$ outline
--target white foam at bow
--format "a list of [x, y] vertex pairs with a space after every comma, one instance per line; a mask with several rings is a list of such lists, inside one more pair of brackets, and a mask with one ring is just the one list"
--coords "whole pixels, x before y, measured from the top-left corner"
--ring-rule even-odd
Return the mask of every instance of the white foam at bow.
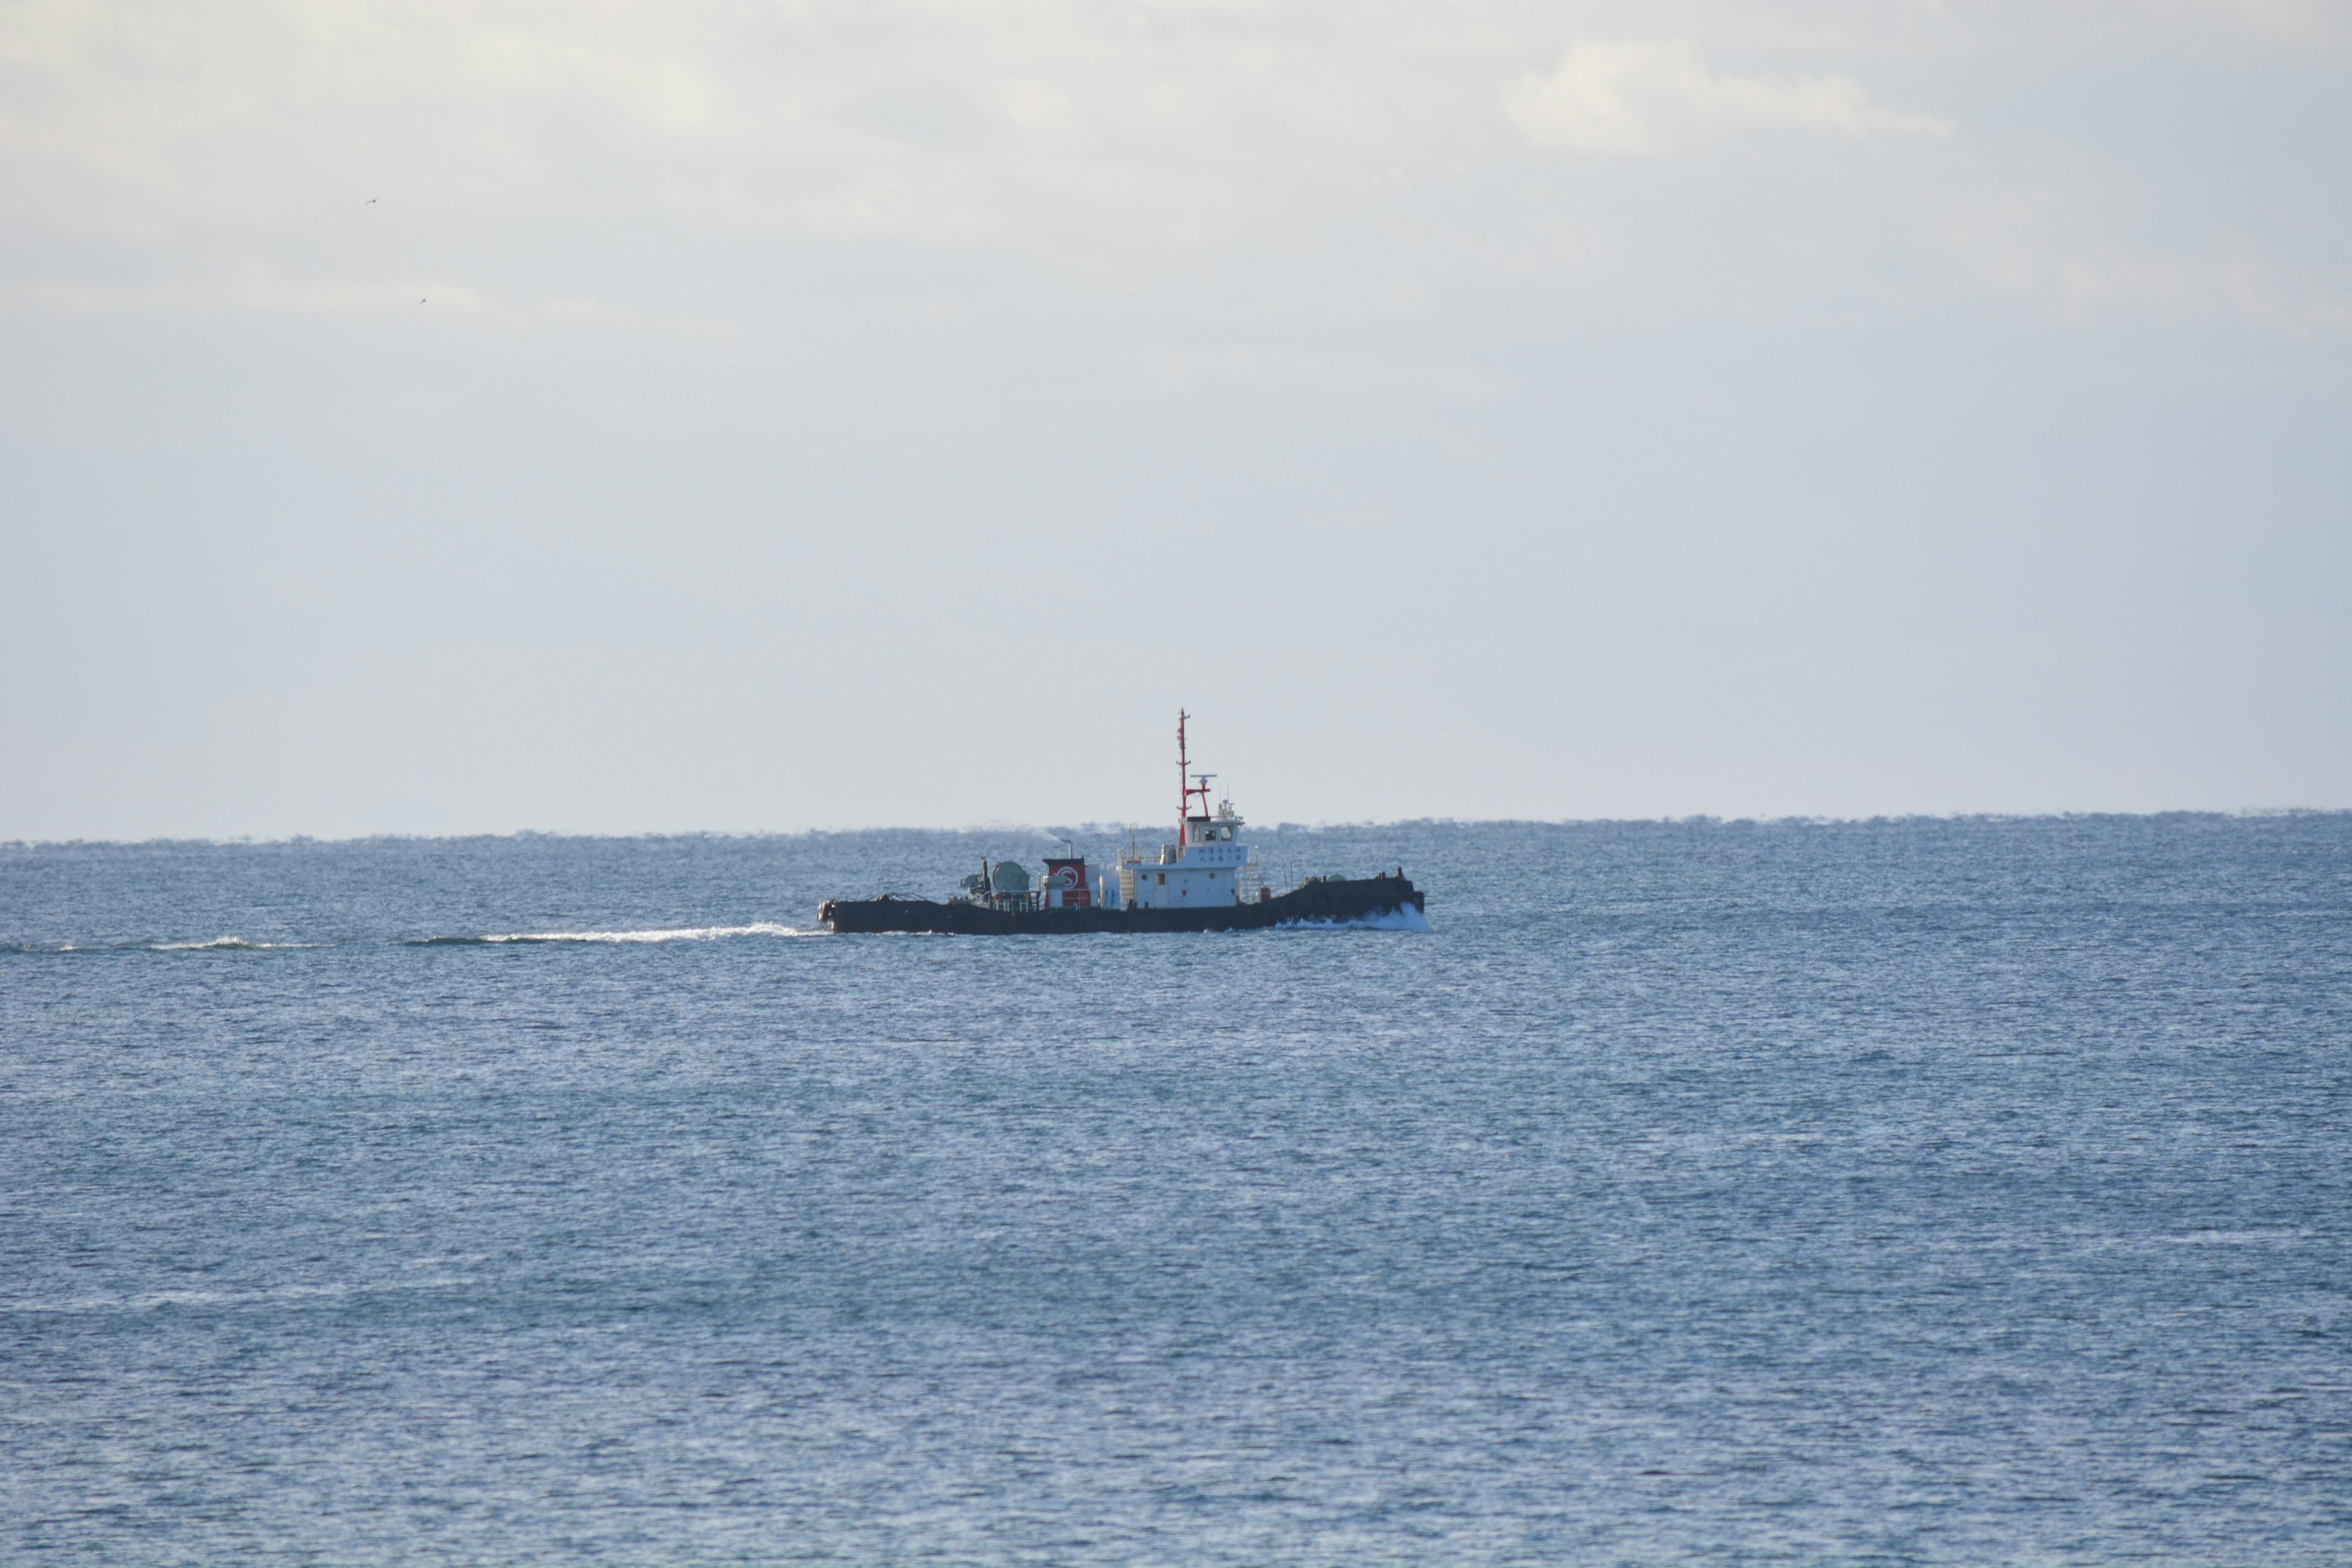
[[1422, 910], [1407, 904], [1381, 914], [1343, 921], [1301, 920], [1281, 922], [1275, 928], [1284, 930], [1336, 930], [1351, 929], [1400, 931], [1432, 932], [1433, 929]]

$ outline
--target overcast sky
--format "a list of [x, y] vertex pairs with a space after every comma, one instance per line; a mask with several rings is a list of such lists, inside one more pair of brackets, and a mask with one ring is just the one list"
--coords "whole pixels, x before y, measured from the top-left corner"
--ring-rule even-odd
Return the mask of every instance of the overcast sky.
[[2269, 3], [1297, 3], [895, 4], [9, 0], [0, 25], [0, 838], [1156, 821], [1171, 814], [1174, 709], [1247, 815], [1269, 820], [2352, 806], [2352, 5]]

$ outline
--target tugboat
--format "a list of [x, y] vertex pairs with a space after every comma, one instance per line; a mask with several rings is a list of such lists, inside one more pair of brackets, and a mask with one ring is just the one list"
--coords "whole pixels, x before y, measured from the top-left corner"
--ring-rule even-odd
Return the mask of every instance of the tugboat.
[[1265, 878], [1257, 852], [1241, 837], [1245, 824], [1227, 798], [1210, 810], [1212, 774], [1191, 772], [1186, 740], [1187, 714], [1180, 710], [1177, 732], [1181, 797], [1177, 837], [1149, 861], [1131, 842], [1111, 867], [1092, 868], [1070, 844], [1066, 857], [1045, 858], [1043, 879], [1033, 889], [1027, 869], [1015, 862], [987, 863], [963, 880], [961, 893], [942, 901], [883, 894], [870, 900], [825, 901], [817, 912], [820, 922], [832, 932], [990, 934], [1234, 931], [1286, 925], [1381, 923], [1426, 929], [1424, 896], [1399, 868], [1367, 878], [1311, 877], [1278, 893]]

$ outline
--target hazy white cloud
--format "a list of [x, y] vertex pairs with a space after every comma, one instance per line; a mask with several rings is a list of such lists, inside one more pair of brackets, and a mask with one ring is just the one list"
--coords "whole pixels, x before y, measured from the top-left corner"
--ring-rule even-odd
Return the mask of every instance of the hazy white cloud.
[[1949, 121], [1893, 110], [1873, 102], [1858, 83], [1845, 76], [1808, 77], [1785, 81], [1717, 72], [1707, 68], [1696, 46], [1685, 40], [1582, 41], [1569, 47], [1552, 72], [1517, 79], [1502, 90], [1506, 112], [1528, 140], [1540, 146], [1583, 153], [1655, 153], [1714, 136], [1750, 130], [1797, 130], [1849, 136], [1948, 134]]
[[1003, 83], [1001, 97], [1006, 117], [1024, 130], [1050, 137], [1078, 138], [1087, 132], [1086, 120], [1068, 96], [1048, 83], [1030, 79], [1017, 79]]
[[[2015, 99], [1984, 91], [2007, 50], [2112, 78], [2120, 64], [2105, 36], [2159, 37], [2176, 78], [2186, 52], [2302, 70], [2333, 47], [2324, 11], [2286, 4], [2169, 4], [2135, 30], [2113, 6], [1888, 14], [1832, 0], [1800, 12], [1698, 3], [1634, 13], [1609, 4], [638, 4], [632, 0], [227, 0], [198, 9], [142, 0], [31, 0], [0, 10], [0, 208], [28, 283], [67, 283], [55, 256], [113, 247], [115, 269], [162, 271], [195, 294], [258, 269], [321, 290], [350, 288], [361, 238], [324, 246], [322, 215], [381, 196], [375, 231], [404, 237], [384, 278], [447, 275], [457, 237], [523, 225], [549, 237], [581, 224], [665, 234], [775, 235], [1009, 255], [1109, 288], [1167, 288], [1200, 258], [1328, 255], [1334, 286], [1422, 304], [1436, 291], [1549, 279], [1566, 310], [1606, 289], [1610, 318], [1741, 308], [1778, 316], [1818, 300], [1944, 310], [1969, 289], [2003, 312], [2027, 299], [2054, 322], [2142, 311], [2163, 321], [2200, 310], [2299, 331], [2341, 319], [2347, 294], [2326, 201], [2240, 222], [2225, 244], [2167, 220], [2163, 167], [2123, 171], [2159, 194], [2137, 211], [2108, 200], [2113, 174], [2083, 159], [2053, 174], [2052, 129], [2021, 122]], [[1559, 153], [1558, 180], [1590, 163], [1623, 165], [1634, 179], [1519, 203], [1496, 195], [1528, 148]], [[605, 296], [576, 276], [465, 276], [457, 283], [488, 299]], [[709, 313], [709, 301], [614, 301], [645, 319]], [[1710, 187], [1710, 156], [1761, 145], [1734, 182]], [[1665, 38], [1612, 36], [1637, 14], [1674, 28]], [[562, 271], [565, 245], [508, 247]]]
[[[2352, 6], [2300, 0], [12, 0], [0, 20], [0, 657], [29, 675], [0, 690], [0, 832], [337, 830], [392, 796], [446, 802], [458, 826], [763, 826], [1129, 810], [1105, 770], [1158, 754], [1163, 704], [1268, 740], [1246, 783], [1268, 811], [1350, 815], [1883, 809], [2338, 800], [2346, 765], [2341, 360], [2352, 340]], [[1203, 632], [1111, 618], [1189, 538], [1240, 574]], [[1066, 769], [907, 769], [908, 754], [984, 756], [1045, 707], [1085, 717]], [[221, 671], [196, 700], [157, 669]], [[2085, 762], [2086, 714], [2123, 739]]]

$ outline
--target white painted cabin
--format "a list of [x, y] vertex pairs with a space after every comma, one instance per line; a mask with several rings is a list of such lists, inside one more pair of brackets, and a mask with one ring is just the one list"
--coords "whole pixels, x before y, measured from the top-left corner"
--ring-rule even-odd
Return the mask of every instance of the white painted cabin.
[[1178, 843], [1162, 845], [1156, 865], [1130, 854], [1118, 868], [1119, 900], [1124, 906], [1140, 908], [1186, 908], [1225, 905], [1259, 900], [1265, 886], [1255, 851], [1238, 837], [1244, 823], [1228, 801], [1221, 802], [1214, 816], [1187, 816]]

